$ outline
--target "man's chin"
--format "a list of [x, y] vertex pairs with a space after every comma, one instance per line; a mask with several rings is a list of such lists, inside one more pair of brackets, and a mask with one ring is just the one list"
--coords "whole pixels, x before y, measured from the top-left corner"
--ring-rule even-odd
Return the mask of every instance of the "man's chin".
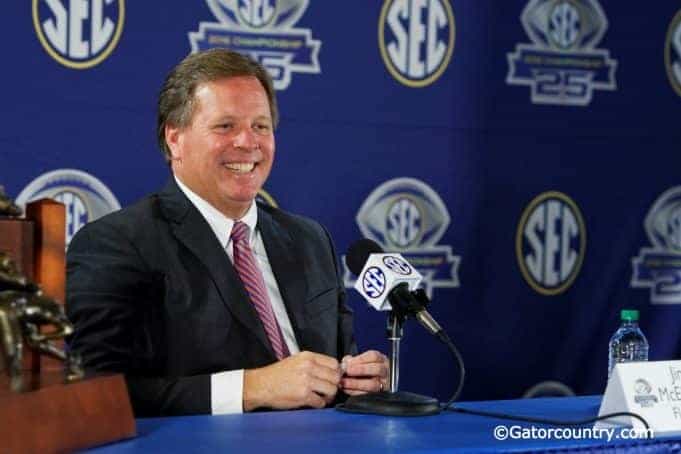
[[242, 192], [235, 194], [231, 194], [225, 195], [221, 198], [227, 203], [233, 205], [242, 205], [249, 206], [257, 196], [258, 191], [250, 191], [246, 192]]

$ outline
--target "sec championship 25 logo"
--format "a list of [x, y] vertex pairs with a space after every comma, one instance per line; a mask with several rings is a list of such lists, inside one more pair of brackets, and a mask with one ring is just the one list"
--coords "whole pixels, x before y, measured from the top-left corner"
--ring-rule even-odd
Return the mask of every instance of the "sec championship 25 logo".
[[455, 39], [455, 18], [448, 0], [385, 0], [379, 20], [378, 35], [379, 46], [382, 58], [390, 74], [401, 83], [410, 87], [425, 87], [436, 81], [448, 66], [454, 49]]
[[[192, 52], [218, 47], [224, 47], [250, 56], [261, 63], [271, 75], [275, 89], [284, 91], [290, 84], [294, 73], [320, 74], [321, 70], [319, 62], [320, 41], [312, 38], [312, 33], [310, 29], [294, 27], [308, 7], [309, 0], [206, 0], [208, 6], [218, 22], [200, 22], [198, 31], [189, 33]], [[322, 1], [317, 3], [324, 8]]]
[[651, 247], [644, 247], [640, 249], [638, 256], [632, 259], [633, 271], [631, 282], [631, 287], [638, 288], [648, 288], [650, 292], [650, 303], [655, 304], [681, 304], [681, 186], [675, 186], [661, 194], [650, 209], [644, 221], [644, 225]]
[[586, 251], [586, 231], [582, 215], [576, 204], [565, 193], [550, 191], [541, 194], [532, 200], [523, 212], [516, 234], [516, 255], [523, 277], [534, 290], [541, 294], [550, 296], [560, 294], [570, 287], [579, 272]]
[[681, 96], [681, 10], [679, 10], [671, 21], [667, 34], [665, 46], [665, 62], [667, 73], [670, 83], [678, 95]]
[[72, 69], [87, 69], [100, 63], [109, 56], [118, 43], [123, 29], [125, 14], [125, 0], [32, 0], [32, 11], [34, 27], [39, 40], [46, 52], [59, 63]]
[[618, 62], [610, 57], [609, 50], [596, 48], [602, 39], [608, 26], [607, 18], [597, 0], [530, 0], [521, 14], [521, 21], [524, 29], [532, 43], [518, 43], [514, 52], [507, 54], [509, 69], [506, 80], [507, 85], [531, 86], [531, 102], [538, 104], [585, 106], [591, 103], [594, 90], [616, 90], [615, 72]]

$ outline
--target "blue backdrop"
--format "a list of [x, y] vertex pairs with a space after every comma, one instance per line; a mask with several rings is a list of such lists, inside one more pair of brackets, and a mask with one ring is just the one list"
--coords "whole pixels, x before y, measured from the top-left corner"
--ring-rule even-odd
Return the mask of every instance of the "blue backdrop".
[[[0, 184], [20, 202], [47, 195], [66, 202], [69, 212], [68, 237], [84, 223], [159, 188], [170, 175], [155, 142], [155, 98], [166, 72], [190, 51], [223, 45], [251, 54], [269, 67], [277, 85], [281, 113], [275, 165], [265, 189], [281, 208], [317, 219], [330, 229], [340, 256], [355, 239], [367, 236], [410, 259], [426, 275], [425, 286], [434, 299], [432, 310], [462, 351], [469, 372], [463, 399], [518, 398], [535, 384], [557, 379], [581, 395], [605, 390], [608, 339], [617, 326], [620, 308], [639, 308], [653, 359], [679, 359], [681, 310], [681, 154], [678, 115], [681, 104], [681, 3], [669, 0], [645, 3], [586, 0], [390, 0], [332, 2], [317, 0], [169, 0], [160, 3], [122, 0], [25, 0], [6, 3], [0, 31], [6, 54], [1, 79], [5, 88], [0, 116]], [[447, 398], [456, 386], [457, 370], [446, 350], [417, 326], [408, 325], [403, 343], [401, 389]], [[348, 303], [355, 309], [357, 337], [361, 347], [386, 349], [385, 316], [369, 308], [351, 288]]]

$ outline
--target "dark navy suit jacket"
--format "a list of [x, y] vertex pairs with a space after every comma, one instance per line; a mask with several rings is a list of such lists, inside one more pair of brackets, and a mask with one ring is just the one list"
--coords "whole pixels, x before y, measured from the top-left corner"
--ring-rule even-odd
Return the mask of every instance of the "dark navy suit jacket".
[[[134, 205], [87, 224], [72, 240], [67, 253], [67, 314], [76, 327], [68, 346], [81, 355], [87, 371], [125, 373], [134, 410], [137, 416], [207, 413], [211, 411], [210, 374], [226, 370], [258, 368], [276, 361], [261, 323], [230, 261], [207, 222], [171, 178], [163, 191], [146, 197]], [[344, 303], [345, 291], [339, 276], [335, 251], [327, 231], [316, 222], [264, 205], [258, 205], [258, 226], [300, 349], [322, 353], [339, 359], [356, 351], [352, 330], [352, 313]]]

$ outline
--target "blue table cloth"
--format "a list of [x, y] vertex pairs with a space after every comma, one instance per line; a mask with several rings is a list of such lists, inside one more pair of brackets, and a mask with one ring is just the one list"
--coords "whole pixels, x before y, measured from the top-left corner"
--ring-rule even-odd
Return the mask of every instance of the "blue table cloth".
[[[239, 415], [170, 417], [164, 418], [145, 418], [137, 420], [138, 436], [133, 439], [95, 448], [89, 451], [96, 454], [119, 453], [246, 453], [250, 452], [267, 453], [430, 453], [460, 451], [475, 452], [517, 452], [559, 450], [656, 453], [661, 452], [681, 452], [681, 436], [658, 436], [651, 440], [640, 439], [634, 440], [613, 438], [565, 439], [548, 438], [540, 439], [496, 439], [494, 433], [496, 426], [505, 426], [509, 432], [514, 429], [519, 436], [524, 428], [539, 433], [554, 426], [527, 423], [449, 412], [427, 417], [389, 417], [343, 413], [332, 409], [251, 413]], [[597, 416], [601, 396], [458, 403], [463, 408], [517, 414], [526, 416], [576, 420]]]

